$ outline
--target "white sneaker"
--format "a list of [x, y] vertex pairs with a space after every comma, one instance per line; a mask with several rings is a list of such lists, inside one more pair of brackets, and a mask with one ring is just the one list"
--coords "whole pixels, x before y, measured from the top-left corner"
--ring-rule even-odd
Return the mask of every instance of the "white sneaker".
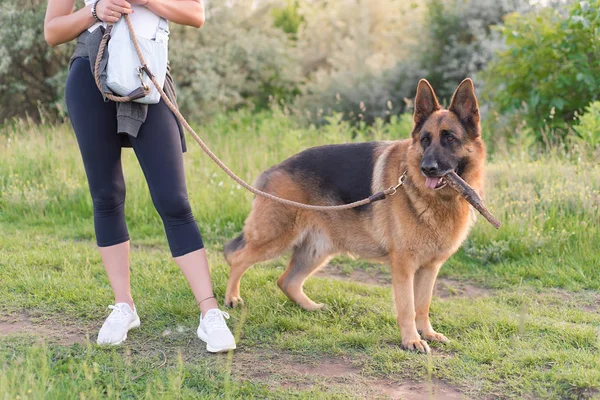
[[140, 320], [135, 308], [132, 310], [128, 303], [118, 303], [107, 307], [113, 310], [105, 321], [98, 334], [97, 343], [100, 345], [120, 345], [127, 337], [127, 333], [130, 329], [135, 328], [140, 326]]
[[205, 316], [200, 315], [200, 323], [197, 332], [199, 338], [203, 341], [207, 343], [207, 351], [215, 353], [224, 352], [231, 350], [236, 349], [236, 344], [233, 336], [227, 325], [225, 320], [230, 318], [229, 314], [220, 310], [215, 308], [207, 311]]

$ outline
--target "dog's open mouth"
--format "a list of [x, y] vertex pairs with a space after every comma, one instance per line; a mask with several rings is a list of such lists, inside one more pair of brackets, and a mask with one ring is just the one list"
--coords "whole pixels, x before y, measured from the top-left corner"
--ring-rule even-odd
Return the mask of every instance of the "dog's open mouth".
[[[445, 181], [444, 176], [438, 177], [427, 177], [426, 175], [425, 187], [429, 189], [438, 190], [444, 188], [447, 184], [446, 179]], [[460, 171], [459, 173], [460, 168], [457, 168], [453, 171], [456, 173], [460, 176]]]
[[426, 177], [425, 186], [426, 188], [438, 190], [446, 186], [446, 182], [444, 181], [442, 177]]

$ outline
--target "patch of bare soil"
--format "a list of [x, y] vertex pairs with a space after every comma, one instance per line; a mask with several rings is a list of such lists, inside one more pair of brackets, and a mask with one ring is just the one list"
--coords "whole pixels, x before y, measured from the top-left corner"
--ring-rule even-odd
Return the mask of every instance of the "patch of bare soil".
[[594, 312], [600, 312], [600, 294], [596, 293], [592, 296], [592, 300], [588, 303], [583, 305], [583, 309], [587, 311]]
[[551, 289], [544, 292], [547, 301], [551, 304], [562, 305], [566, 305], [583, 310], [587, 312], [598, 313], [600, 312], [600, 293], [590, 290], [578, 292], [572, 292], [562, 289]]
[[400, 383], [391, 383], [384, 381], [380, 382], [379, 387], [383, 389], [383, 393], [389, 396], [390, 399], [417, 400], [435, 399], [438, 400], [457, 400], [467, 398], [451, 386], [438, 379], [434, 379], [430, 382], [419, 383], [413, 382], [398, 384]]
[[451, 298], [462, 297], [471, 298], [484, 297], [492, 293], [492, 290], [476, 286], [467, 281], [463, 281], [446, 278], [438, 278], [434, 290], [434, 297], [445, 298]]
[[[356, 269], [348, 274], [341, 271], [336, 266], [326, 265], [324, 268], [317, 272], [316, 276], [341, 280], [345, 280], [354, 281], [366, 284], [381, 286], [389, 286], [391, 283], [390, 275], [376, 269], [368, 270]], [[434, 291], [434, 297], [449, 298], [464, 297], [471, 298], [482, 297], [490, 294], [492, 290], [476, 286], [469, 282], [446, 278], [437, 278], [436, 285]], [[600, 303], [600, 295], [598, 300]]]
[[436, 379], [430, 382], [419, 383], [410, 381], [406, 381], [399, 377], [390, 376], [385, 379], [377, 378], [363, 374], [357, 360], [350, 360], [343, 358], [326, 357], [318, 360], [304, 358], [291, 355], [265, 351], [251, 352], [238, 351], [234, 357], [232, 365], [232, 373], [239, 379], [262, 383], [274, 388], [286, 388], [308, 390], [314, 388], [320, 390], [345, 394], [352, 398], [373, 399], [405, 399], [409, 400], [426, 399], [451, 400], [465, 398], [460, 392], [448, 384]]
[[42, 340], [68, 346], [77, 343], [84, 343], [86, 340], [86, 335], [91, 333], [84, 327], [71, 326], [63, 324], [66, 321], [58, 321], [42, 318], [44, 317], [34, 317], [24, 313], [18, 313], [0, 317], [0, 336], [21, 335], [23, 334], [35, 336]]
[[390, 284], [391, 280], [390, 275], [376, 269], [370, 270], [356, 269], [349, 273], [345, 273], [335, 266], [327, 265], [316, 273], [315, 276], [342, 280], [354, 281], [367, 284], [381, 286], [386, 286]]

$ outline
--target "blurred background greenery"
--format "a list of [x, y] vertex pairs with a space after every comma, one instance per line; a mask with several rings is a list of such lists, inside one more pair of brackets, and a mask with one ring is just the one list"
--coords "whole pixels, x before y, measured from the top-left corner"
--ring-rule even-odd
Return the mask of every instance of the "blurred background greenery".
[[[600, 131], [600, 0], [581, 1], [483, 0], [258, 0], [252, 1], [230, 0], [225, 2], [206, 1], [207, 22], [201, 30], [173, 25], [170, 56], [184, 116], [193, 121], [205, 123], [219, 115], [246, 108], [255, 113], [282, 107], [304, 124], [326, 125], [329, 116], [338, 114], [354, 126], [385, 124], [394, 116], [411, 112], [411, 102], [419, 78], [428, 78], [440, 98], [447, 104], [456, 85], [467, 76], [474, 79], [483, 109], [485, 138], [492, 153], [524, 152], [534, 154], [556, 149], [574, 159], [599, 156]], [[6, 124], [23, 117], [48, 123], [63, 122], [67, 116], [63, 100], [67, 63], [74, 43], [51, 48], [44, 42], [43, 23], [46, 2], [41, 0], [0, 0], [0, 120]]]

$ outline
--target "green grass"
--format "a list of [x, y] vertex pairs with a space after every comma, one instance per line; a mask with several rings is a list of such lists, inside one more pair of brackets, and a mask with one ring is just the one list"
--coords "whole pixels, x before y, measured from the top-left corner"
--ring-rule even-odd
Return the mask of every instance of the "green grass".
[[[124, 347], [106, 350], [88, 343], [60, 344], [61, 330], [74, 329], [94, 335], [103, 320], [103, 310], [113, 299], [94, 241], [91, 202], [76, 142], [69, 126], [32, 126], [17, 123], [0, 132], [0, 320], [28, 318], [46, 329], [0, 336], [0, 399], [27, 398], [341, 398], [385, 396], [371, 387], [376, 383], [443, 382], [469, 398], [594, 398], [600, 394], [600, 167], [595, 163], [571, 163], [552, 156], [540, 160], [500, 159], [489, 162], [486, 198], [489, 208], [504, 224], [498, 232], [480, 218], [464, 246], [442, 267], [441, 277], [451, 284], [465, 282], [480, 289], [475, 295], [435, 297], [431, 313], [434, 327], [452, 340], [447, 345], [433, 345], [433, 354], [429, 357], [400, 350], [400, 336], [394, 320], [391, 287], [343, 279], [311, 278], [305, 289], [315, 301], [327, 303], [328, 309], [314, 313], [305, 312], [287, 300], [274, 283], [285, 267], [285, 258], [256, 266], [242, 279], [242, 294], [248, 306], [231, 311], [230, 324], [239, 336], [239, 349], [232, 357], [208, 355], [194, 335], [199, 313], [184, 278], [170, 258], [160, 219], [153, 207], [143, 176], [131, 149], [123, 152], [128, 194], [126, 213], [132, 240], [132, 288], [142, 320], [142, 328], [132, 332]], [[308, 146], [354, 140], [391, 139], [407, 136], [399, 124], [360, 133], [354, 138], [348, 126], [338, 122], [323, 128], [300, 128], [283, 114], [252, 115], [242, 112], [218, 118], [201, 129], [201, 134], [219, 156], [239, 174], [251, 182], [265, 168]], [[231, 181], [188, 139], [189, 152], [185, 157], [190, 200], [207, 245], [216, 295], [222, 299], [228, 272], [220, 253], [224, 241], [239, 233], [253, 197]], [[356, 270], [385, 276], [387, 270], [364, 261], [339, 258], [332, 263], [342, 276]], [[319, 373], [300, 373], [295, 366], [316, 367], [326, 361], [345, 365], [353, 379]]]

